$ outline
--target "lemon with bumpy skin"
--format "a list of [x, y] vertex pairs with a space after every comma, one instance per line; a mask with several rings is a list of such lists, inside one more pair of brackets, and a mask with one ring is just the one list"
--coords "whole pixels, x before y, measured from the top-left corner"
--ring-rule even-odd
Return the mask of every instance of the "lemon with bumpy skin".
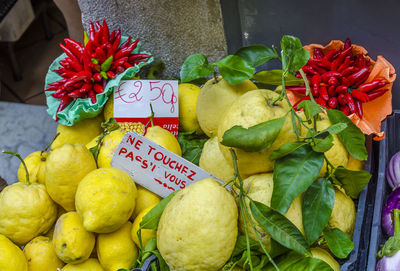
[[137, 259], [138, 255], [138, 251], [136, 246], [131, 237], [131, 233], [132, 223], [126, 222], [121, 228], [114, 232], [105, 234], [99, 234], [97, 238], [97, 254], [99, 261], [103, 267], [107, 271], [117, 271], [120, 269], [127, 269], [129, 270], [133, 268]]
[[150, 206], [153, 206], [160, 202], [162, 198], [156, 194], [143, 187], [139, 185], [137, 187], [137, 194], [135, 208], [131, 218], [134, 219], [139, 213], [145, 209]]
[[126, 132], [120, 129], [119, 129], [111, 132], [103, 138], [97, 160], [97, 165], [98, 163], [99, 168], [108, 167], [112, 166], [111, 165], [111, 161], [115, 151], [120, 143]]
[[42, 236], [38, 236], [32, 240], [25, 246], [23, 251], [27, 259], [28, 263], [28, 267], [29, 271], [57, 270], [57, 268], [63, 268], [64, 264], [57, 256], [54, 250], [51, 239], [47, 237]]
[[[56, 223], [53, 223], [53, 225], [48, 232], [44, 234], [44, 236], [49, 238], [52, 239], [53, 237], [54, 230], [55, 226]], [[57, 211], [56, 220], [58, 220], [58, 218], [63, 214], [67, 212], [59, 205], [57, 205]]]
[[114, 101], [113, 95], [110, 95], [109, 98], [106, 103], [104, 107], [103, 116], [104, 114], [104, 118], [107, 122], [111, 117], [112, 119], [114, 114], [113, 107], [113, 99]]
[[28, 269], [27, 259], [26, 259], [24, 254], [18, 246], [17, 246], [13, 243], [6, 237], [4, 235], [0, 234], [0, 270], [21, 271], [27, 271]]
[[[48, 154], [49, 153], [40, 151], [36, 151], [28, 155], [24, 160], [25, 163], [28, 169], [29, 175], [29, 181], [31, 182], [35, 182], [43, 184], [45, 184], [45, 165], [47, 158]], [[24, 167], [22, 163], [21, 163], [18, 169], [17, 176], [19, 181], [22, 182], [26, 182], [26, 172]]]
[[54, 141], [51, 146], [52, 151], [53, 150], [63, 145], [68, 143], [73, 144], [79, 143], [84, 145], [88, 143], [91, 139], [102, 132], [101, 123], [103, 121], [103, 117], [100, 115], [94, 118], [86, 119], [82, 120], [76, 123], [72, 126], [67, 126], [59, 124], [57, 128], [57, 133], [61, 133]]
[[62, 271], [105, 271], [105, 270], [100, 264], [98, 260], [93, 258], [90, 258], [83, 262], [78, 264], [69, 264], [65, 265], [63, 269], [60, 270]]
[[[243, 187], [249, 197], [254, 200], [262, 203], [270, 207], [273, 189], [273, 173], [265, 173], [261, 174], [253, 175], [243, 180]], [[300, 195], [294, 199], [289, 208], [287, 212], [284, 216], [290, 220], [304, 235], [304, 231], [302, 219], [302, 199]], [[256, 234], [258, 234], [263, 244], [265, 245], [266, 249], [270, 250], [271, 244], [271, 239], [270, 235], [263, 230], [254, 219], [251, 213], [252, 213], [249, 206], [249, 201], [246, 197], [246, 205], [251, 218], [256, 226], [256, 232], [252, 227], [250, 222], [246, 220], [246, 226], [248, 230], [249, 235], [252, 239], [257, 240]], [[244, 228], [245, 224], [243, 220], [242, 215], [239, 215], [239, 223], [241, 231], [245, 232]]]
[[211, 178], [207, 178], [196, 182], [181, 190], [175, 195], [167, 205], [160, 219], [157, 232], [157, 247], [171, 270], [202, 271], [215, 271], [220, 269], [231, 256], [235, 245], [238, 231], [237, 226], [237, 220], [238, 216], [237, 207], [233, 196], [215, 180]]
[[220, 76], [216, 80], [212, 79], [205, 83], [198, 95], [196, 108], [198, 121], [201, 128], [206, 135], [210, 137], [217, 135], [218, 128], [221, 118], [234, 101], [239, 97], [248, 91], [257, 89], [257, 86], [249, 80], [247, 80], [239, 84], [233, 85], [230, 84]]
[[137, 190], [134, 182], [128, 174], [119, 168], [111, 167], [106, 168], [100, 168], [91, 172], [85, 176], [78, 186], [75, 197], [76, 209], [82, 219], [84, 227], [87, 231], [99, 233], [107, 233], [115, 231], [128, 221], [135, 207], [135, 203]]
[[[143, 218], [155, 205], [146, 208], [139, 213], [135, 219], [133, 223], [131, 231], [131, 235], [132, 239], [137, 246], [139, 247], [141, 246], [138, 235], [138, 231]], [[154, 237], [156, 237], [156, 231], [154, 230], [146, 229], [142, 229], [141, 232], [141, 236], [142, 244], [143, 248], [149, 240]]]
[[63, 262], [68, 263], [80, 263], [88, 259], [94, 247], [95, 243], [95, 237], [93, 233], [86, 231], [82, 224], [82, 220], [76, 212], [69, 212], [64, 214], [57, 220], [55, 228], [52, 242], [53, 242], [54, 249], [57, 255]]
[[181, 147], [180, 147], [179, 143], [174, 135], [167, 130], [159, 126], [154, 126], [147, 128], [145, 136], [147, 138], [167, 149], [172, 152], [180, 156], [182, 155]]
[[335, 187], [335, 200], [334, 205], [331, 216], [329, 220], [328, 225], [332, 228], [337, 228], [341, 230], [347, 234], [351, 237], [353, 233], [354, 228], [356, 219], [356, 213], [355, 206], [353, 201], [350, 197], [346, 195], [344, 191], [339, 189], [338, 187]]
[[25, 244], [38, 235], [46, 233], [51, 227], [56, 219], [57, 209], [56, 205], [49, 196], [44, 185], [36, 183], [27, 184], [27, 183], [18, 182], [8, 186], [0, 193], [0, 234], [3, 234], [16, 243], [20, 245]]
[[[268, 121], [285, 116], [290, 109], [286, 101], [278, 101], [273, 106], [272, 102], [280, 96], [273, 91], [262, 89], [257, 89], [246, 93], [239, 97], [231, 106], [221, 120], [218, 130], [218, 139], [221, 143], [224, 134], [227, 130], [237, 125], [246, 128]], [[238, 162], [239, 172], [244, 175], [251, 175], [266, 172], [271, 172], [273, 168], [274, 162], [269, 159], [270, 154], [285, 144], [290, 142], [297, 141], [297, 137], [293, 130], [292, 122], [290, 116], [287, 116], [281, 130], [273, 144], [267, 149], [261, 152], [252, 152], [234, 148], [237, 156]], [[232, 157], [229, 148], [220, 144], [219, 146], [225, 158], [232, 164]]]
[[312, 257], [315, 258], [319, 259], [327, 263], [333, 270], [334, 271], [340, 271], [340, 266], [338, 262], [325, 250], [321, 248], [317, 247], [313, 248], [311, 248]]
[[182, 130], [187, 132], [196, 131], [196, 134], [201, 134], [203, 133], [199, 125], [197, 118], [196, 109], [197, 99], [201, 88], [196, 85], [188, 83], [183, 83], [178, 85], [179, 109], [179, 123]]
[[224, 181], [228, 181], [232, 178], [234, 174], [232, 165], [224, 156], [221, 152], [219, 146], [218, 141], [218, 137], [213, 137], [208, 139], [204, 145], [202, 151], [200, 158], [199, 165], [201, 168], [207, 171], [216, 177]]
[[364, 170], [365, 168], [365, 161], [361, 161], [356, 159], [351, 155], [349, 155], [348, 162], [346, 167], [348, 170], [359, 171]]

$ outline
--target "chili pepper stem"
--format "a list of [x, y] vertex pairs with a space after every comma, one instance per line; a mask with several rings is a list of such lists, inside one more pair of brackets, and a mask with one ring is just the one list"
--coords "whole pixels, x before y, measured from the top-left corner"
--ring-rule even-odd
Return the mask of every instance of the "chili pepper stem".
[[11, 155], [15, 156], [20, 160], [24, 167], [26, 174], [26, 182], [29, 186], [31, 184], [29, 178], [29, 174], [28, 169], [24, 161], [24, 158], [23, 160], [19, 153], [3, 150], [2, 153], [10, 154]]

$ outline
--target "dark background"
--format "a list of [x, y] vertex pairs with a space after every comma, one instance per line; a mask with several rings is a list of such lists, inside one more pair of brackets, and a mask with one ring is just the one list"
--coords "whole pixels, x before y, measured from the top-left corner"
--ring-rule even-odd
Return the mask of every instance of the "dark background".
[[[278, 46], [282, 35], [289, 34], [299, 37], [303, 44], [318, 43], [325, 45], [334, 39], [344, 40], [349, 37], [353, 43], [365, 47], [374, 60], [379, 55], [384, 56], [394, 67], [399, 73], [400, 55], [400, 0], [383, 0], [379, 1], [369, 0], [339, 0], [333, 1], [311, 0], [282, 0], [278, 1], [268, 0], [221, 0], [223, 18], [229, 53], [234, 53], [239, 47], [255, 44], [274, 45]], [[392, 91], [394, 109], [400, 109], [400, 99], [399, 94], [400, 78], [394, 84]], [[268, 63], [266, 68], [273, 68], [274, 63]]]

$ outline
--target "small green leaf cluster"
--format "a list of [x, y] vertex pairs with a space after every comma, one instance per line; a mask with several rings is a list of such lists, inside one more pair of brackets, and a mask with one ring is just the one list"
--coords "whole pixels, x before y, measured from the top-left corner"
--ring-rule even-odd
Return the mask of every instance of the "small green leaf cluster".
[[181, 132], [181, 130], [178, 134], [178, 138], [177, 139], [181, 147], [182, 151], [182, 157], [196, 165], [199, 165], [199, 162], [203, 147], [208, 138], [204, 135], [197, 135], [195, 131], [191, 132]]

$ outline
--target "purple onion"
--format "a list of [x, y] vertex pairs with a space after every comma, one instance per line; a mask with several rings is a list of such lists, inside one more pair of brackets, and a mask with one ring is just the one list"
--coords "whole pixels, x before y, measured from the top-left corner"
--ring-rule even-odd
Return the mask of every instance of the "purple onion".
[[398, 152], [392, 157], [387, 167], [386, 172], [386, 178], [391, 188], [394, 188], [400, 185], [400, 152]]
[[379, 260], [376, 266], [376, 271], [396, 271], [400, 270], [400, 251], [398, 251], [392, 256], [388, 257], [386, 256]]
[[393, 210], [396, 209], [400, 209], [400, 188], [397, 188], [390, 194], [388, 198], [385, 206], [383, 207], [381, 220], [382, 228], [385, 233], [390, 236], [392, 236], [394, 232]]

